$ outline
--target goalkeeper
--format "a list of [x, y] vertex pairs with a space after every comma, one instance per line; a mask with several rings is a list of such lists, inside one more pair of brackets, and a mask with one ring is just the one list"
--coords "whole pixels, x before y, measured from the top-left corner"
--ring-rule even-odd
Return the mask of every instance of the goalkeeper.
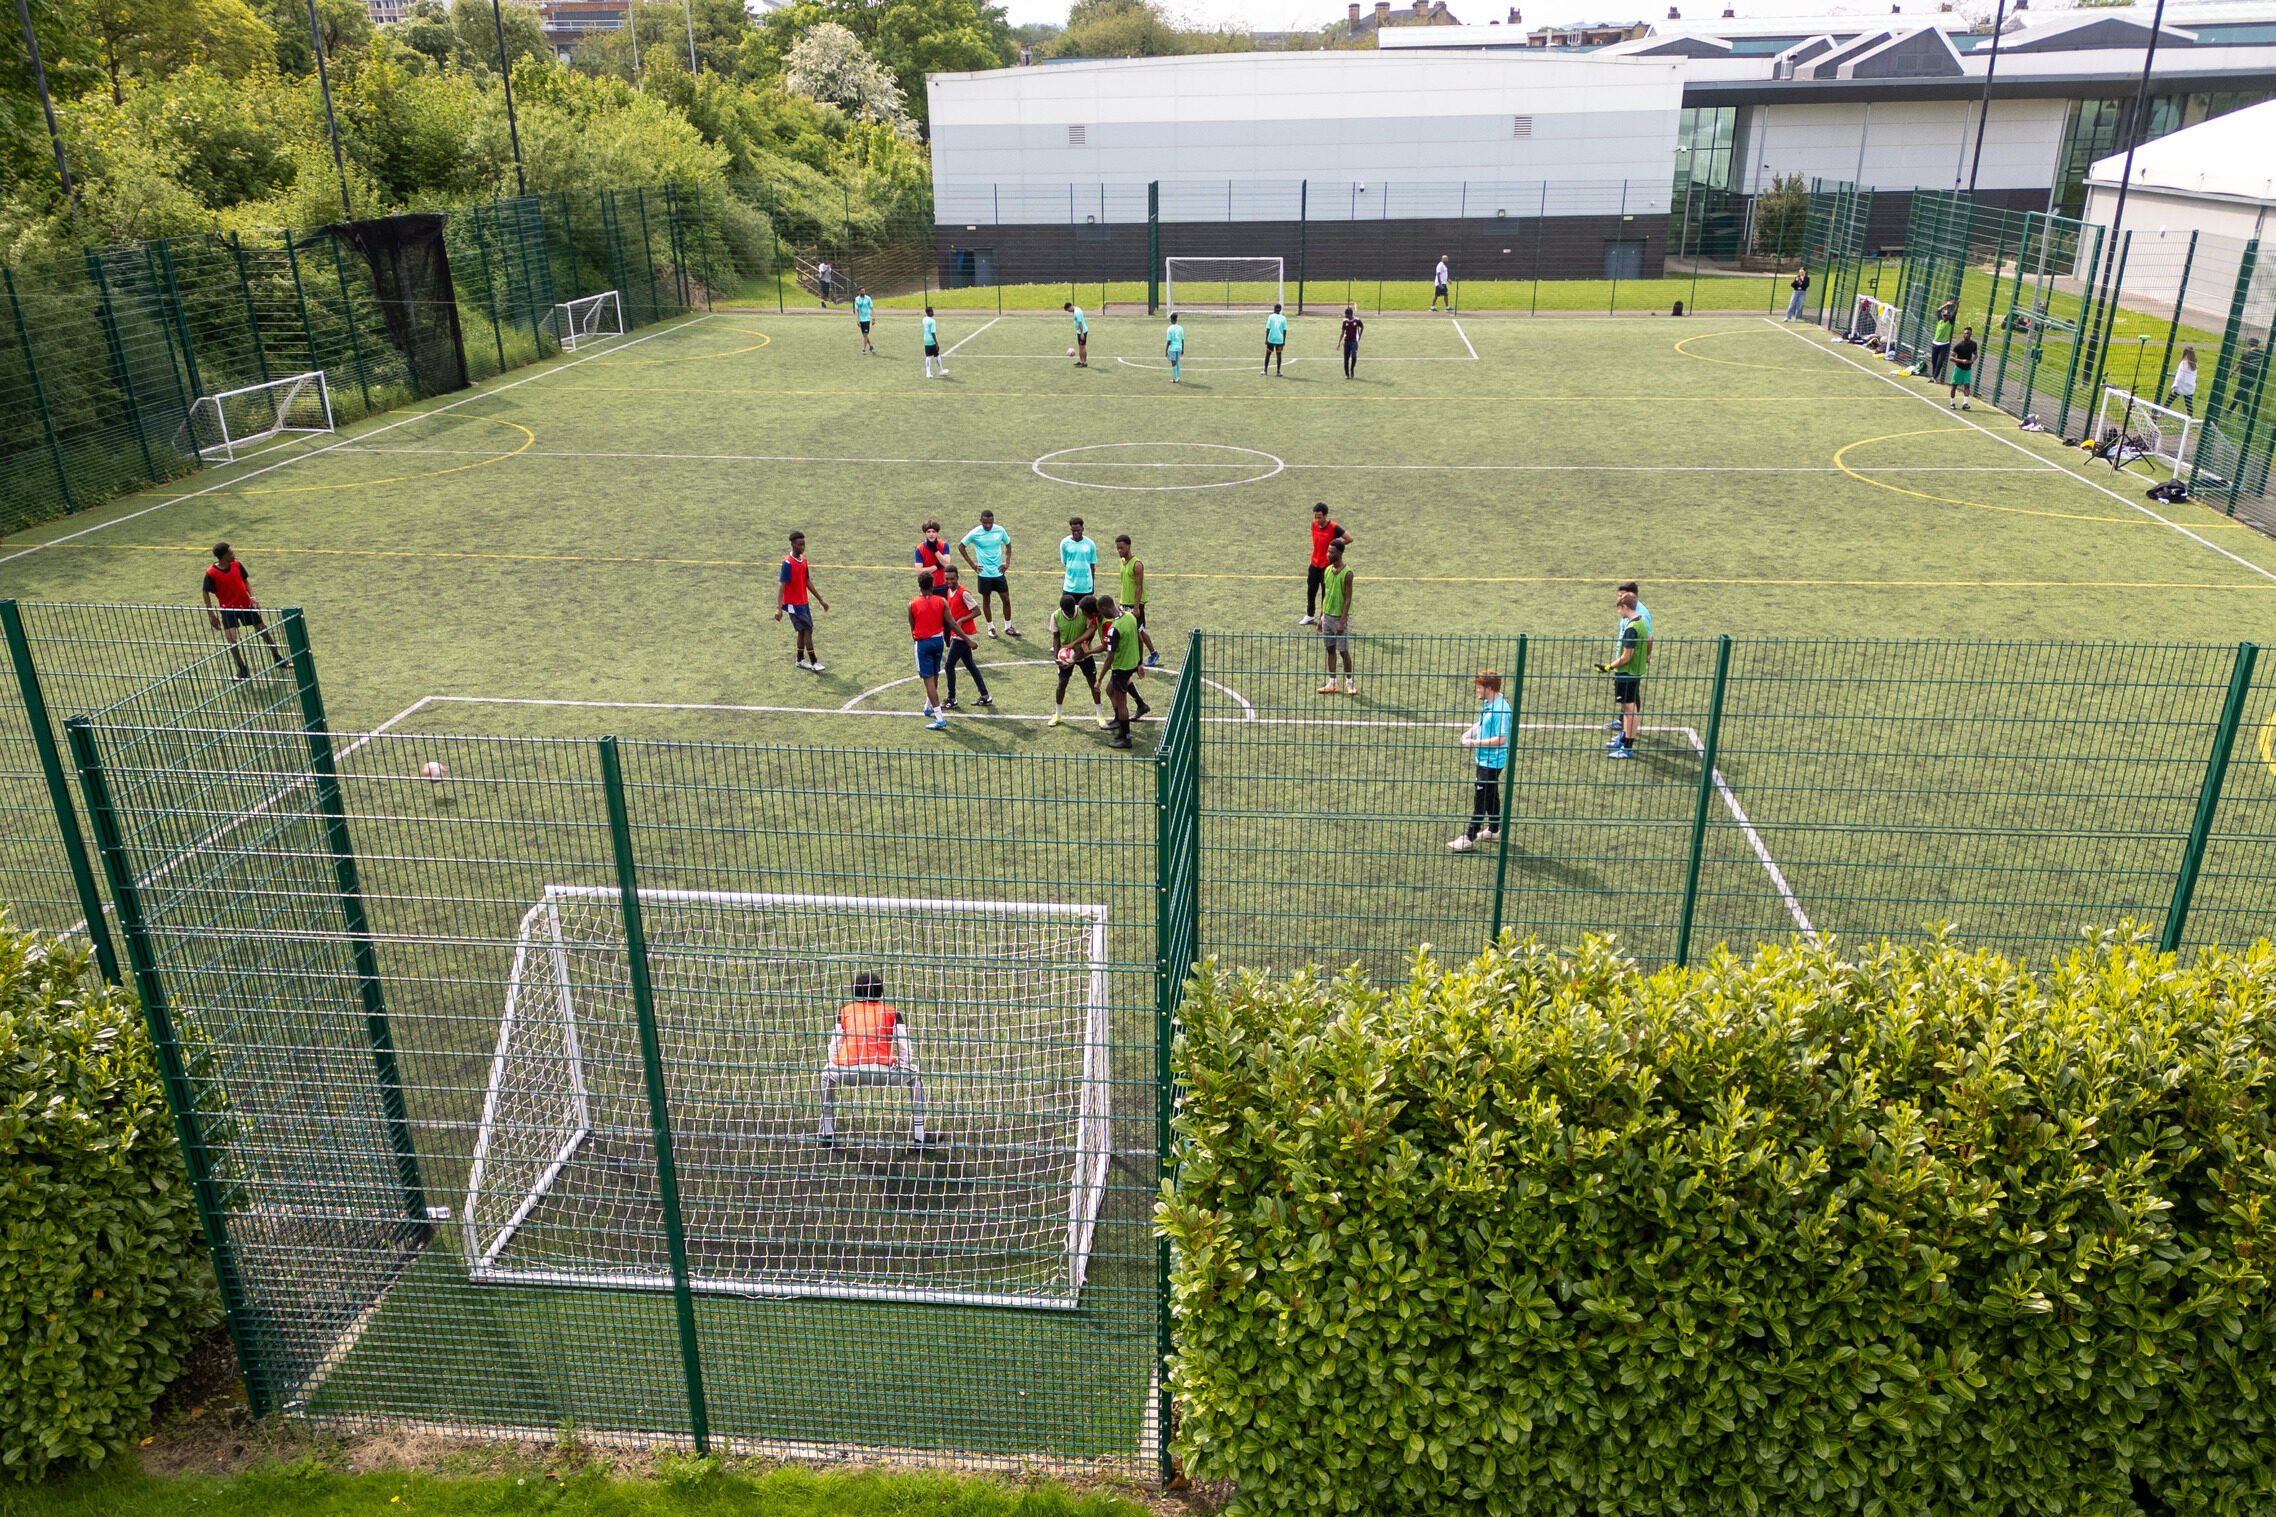
[[881, 973], [867, 970], [856, 973], [852, 989], [854, 999], [841, 1009], [829, 1045], [828, 1062], [821, 1075], [820, 1144], [835, 1146], [835, 1093], [841, 1087], [903, 1086], [909, 1089], [912, 1118], [910, 1147], [918, 1149], [927, 1145], [924, 1123], [926, 1094], [906, 1023], [895, 1007], [883, 1000], [884, 984]]

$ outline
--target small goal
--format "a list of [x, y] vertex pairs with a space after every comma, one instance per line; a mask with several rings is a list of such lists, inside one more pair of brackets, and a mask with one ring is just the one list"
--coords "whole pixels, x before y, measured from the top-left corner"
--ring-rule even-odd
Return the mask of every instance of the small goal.
[[2143, 458], [2165, 466], [2171, 477], [2186, 483], [2192, 471], [2191, 446], [2198, 422], [2186, 412], [2161, 405], [2114, 386], [2104, 386], [2091, 442], [2097, 454], [2119, 468]]
[[[1105, 1185], [1111, 1115], [1105, 906], [644, 889], [639, 892], [691, 1288], [696, 1292], [1050, 1308], [1078, 1307]], [[666, 1291], [673, 1287], [639, 1026], [618, 889], [554, 883], [522, 918], [474, 1145], [462, 1241], [473, 1282]], [[875, 973], [906, 1027], [909, 1059], [847, 1075], [832, 1042], [857, 977]], [[926, 1142], [912, 1144], [912, 1118], [922, 1112]]]
[[1283, 260], [1276, 257], [1169, 257], [1164, 260], [1164, 303], [1170, 313], [1213, 313], [1269, 310], [1275, 305], [1284, 304]]
[[619, 292], [610, 290], [555, 305], [544, 324], [544, 329], [565, 353], [576, 351], [580, 346], [604, 338], [624, 335]]
[[1910, 366], [1917, 355], [1916, 334], [1906, 334], [1904, 311], [1896, 305], [1862, 293], [1857, 296], [1846, 340], [1864, 346], [1895, 364]]
[[194, 446], [199, 455], [233, 461], [249, 449], [280, 434], [329, 433], [335, 430], [326, 377], [322, 370], [309, 372], [198, 397], [190, 408], [188, 426]]

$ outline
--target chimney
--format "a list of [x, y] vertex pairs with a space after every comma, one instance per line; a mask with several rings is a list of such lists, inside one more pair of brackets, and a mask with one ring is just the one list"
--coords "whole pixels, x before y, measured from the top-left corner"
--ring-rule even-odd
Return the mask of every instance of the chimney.
[[1413, 0], [1412, 10], [1416, 19], [1421, 20], [1427, 17], [1429, 8], [1428, 0]]
[[1348, 29], [1355, 34], [1361, 25], [1361, 6], [1358, 0], [1351, 0], [1348, 9]]
[[1375, 26], [1380, 29], [1388, 24], [1391, 8], [1390, 0], [1377, 0], [1374, 6]]
[[1507, 20], [1508, 24], [1514, 26], [1521, 26], [1523, 23], [1521, 11], [1514, 6], [1509, 9]]
[[1671, 5], [1669, 8], [1667, 19], [1671, 21], [1679, 21], [1681, 17], [1678, 7]]

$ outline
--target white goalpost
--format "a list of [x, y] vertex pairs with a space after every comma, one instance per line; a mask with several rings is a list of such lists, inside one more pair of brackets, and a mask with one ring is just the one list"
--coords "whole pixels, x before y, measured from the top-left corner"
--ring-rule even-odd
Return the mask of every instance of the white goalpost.
[[1277, 257], [1167, 257], [1164, 261], [1164, 299], [1166, 310], [1179, 313], [1202, 313], [1270, 310], [1275, 304], [1285, 304], [1283, 260]]
[[289, 433], [329, 433], [335, 430], [326, 377], [322, 371], [311, 371], [258, 384], [201, 396], [192, 403], [187, 421], [191, 438], [201, 457], [217, 454], [226, 461], [234, 461], [245, 450], [272, 437]]
[[[1110, 1079], [1105, 906], [642, 889], [640, 899], [691, 1288], [698, 1292], [1071, 1309], [1079, 1305], [1109, 1161]], [[620, 893], [614, 887], [551, 884], [522, 918], [475, 1140], [462, 1235], [473, 1282], [672, 1290], [639, 1014], [632, 990]], [[907, 1044], [855, 1074], [832, 1041], [843, 1006], [875, 998], [897, 1009]], [[856, 994], [856, 976], [881, 975], [882, 992]]]
[[1904, 313], [1900, 307], [1861, 292], [1856, 298], [1847, 339], [1883, 356], [1894, 364], [1909, 366], [1917, 355], [1914, 343], [1904, 332]]
[[2193, 469], [2190, 448], [2198, 421], [2186, 412], [2155, 403], [2116, 386], [2104, 386], [2091, 440], [2097, 456], [2109, 459], [2117, 468], [2145, 457], [2165, 466], [2171, 477], [2186, 482]]
[[544, 328], [564, 352], [574, 352], [582, 345], [602, 338], [624, 335], [619, 293], [615, 290], [608, 291], [557, 304], [545, 319]]

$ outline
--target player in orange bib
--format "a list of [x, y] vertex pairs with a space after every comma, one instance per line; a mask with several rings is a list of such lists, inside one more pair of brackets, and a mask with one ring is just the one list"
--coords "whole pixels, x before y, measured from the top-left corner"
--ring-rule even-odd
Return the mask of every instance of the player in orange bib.
[[821, 1075], [822, 1112], [818, 1139], [824, 1147], [835, 1145], [835, 1096], [840, 1087], [903, 1086], [909, 1088], [912, 1119], [910, 1147], [921, 1148], [927, 1145], [924, 1122], [926, 1094], [905, 1019], [883, 997], [884, 983], [880, 973], [865, 970], [854, 976], [853, 999], [840, 1010], [829, 1046], [828, 1062]]

